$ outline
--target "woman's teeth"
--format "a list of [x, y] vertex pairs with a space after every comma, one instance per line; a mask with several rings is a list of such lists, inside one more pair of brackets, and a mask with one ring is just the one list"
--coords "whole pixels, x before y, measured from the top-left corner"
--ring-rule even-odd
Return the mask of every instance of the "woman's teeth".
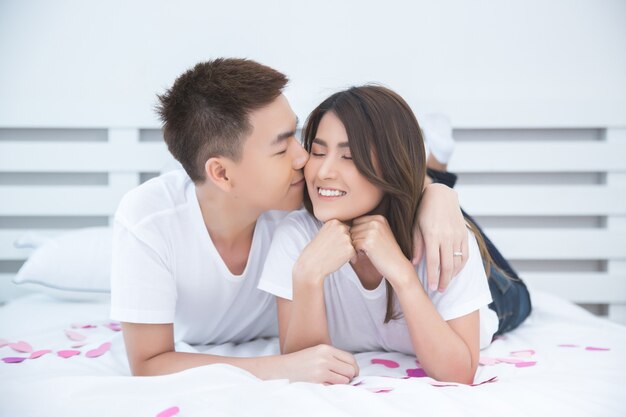
[[331, 197], [337, 197], [342, 196], [346, 194], [346, 192], [341, 191], [337, 190], [333, 190], [318, 188], [318, 194], [322, 196]]

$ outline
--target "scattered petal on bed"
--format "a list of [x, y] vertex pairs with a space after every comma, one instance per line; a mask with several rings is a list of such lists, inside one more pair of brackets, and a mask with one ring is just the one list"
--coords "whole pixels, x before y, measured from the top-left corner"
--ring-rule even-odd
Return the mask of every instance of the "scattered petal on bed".
[[65, 330], [65, 333], [67, 337], [71, 340], [76, 341], [82, 341], [86, 339], [86, 336], [77, 332], [70, 330]]
[[52, 350], [48, 349], [42, 349], [44, 350], [39, 350], [31, 353], [31, 354], [28, 359], [36, 359], [44, 355], [52, 352]]
[[84, 329], [94, 328], [98, 327], [96, 325], [88, 324], [73, 323], [71, 326], [72, 328], [77, 329], [77, 328]]
[[528, 358], [533, 356], [536, 352], [532, 349], [528, 349], [526, 350], [514, 351], [509, 354], [512, 356], [517, 357], [521, 357]]
[[158, 417], [170, 417], [175, 415], [179, 413], [180, 411], [179, 407], [175, 406], [174, 407], [170, 407], [160, 412], [155, 416]]
[[412, 369], [407, 369], [406, 372], [409, 377], [419, 378], [420, 377], [427, 377], [427, 375], [423, 369], [421, 368], [416, 368]]
[[519, 368], [520, 367], [528, 367], [536, 365], [536, 361], [525, 361], [517, 363], [514, 365]]
[[560, 344], [556, 346], [561, 347], [575, 348], [579, 347], [579, 345], [573, 344]]
[[100, 356], [107, 352], [110, 348], [111, 347], [111, 343], [109, 342], [105, 342], [97, 348], [95, 349], [89, 350], [85, 355], [89, 358], [95, 358]]
[[66, 359], [80, 354], [80, 351], [78, 350], [61, 350], [57, 352], [57, 355]]
[[9, 344], [10, 343], [9, 341], [4, 339], [0, 339], [0, 348], [5, 346]]
[[117, 332], [122, 330], [121, 328], [121, 324], [116, 322], [111, 322], [103, 326], [107, 327], [112, 330]]
[[27, 359], [26, 357], [4, 357], [6, 358], [2, 358], [2, 361], [6, 363], [20, 363]]
[[396, 362], [392, 360], [373, 358], [375, 359], [371, 359], [371, 363], [374, 364], [380, 364], [388, 368], [398, 368], [400, 365]]
[[500, 361], [496, 358], [489, 357], [485, 357], [481, 356], [479, 359], [479, 364], [484, 366], [488, 366], [493, 365], [500, 363]]
[[378, 388], [373, 387], [369, 388], [364, 388], [374, 393], [388, 393], [392, 391], [393, 389], [392, 387], [388, 387]]
[[489, 383], [497, 382], [497, 376], [495, 376], [479, 383], [471, 384], [472, 387], [481, 385]]
[[88, 344], [87, 342], [80, 342], [78, 343], [72, 344], [70, 347], [74, 349], [80, 348]]
[[600, 347], [596, 347], [588, 346], [584, 349], [590, 351], [609, 351], [610, 349], [611, 348]]
[[33, 349], [31, 345], [26, 342], [22, 341], [20, 341], [16, 343], [10, 343], [8, 346], [12, 348], [14, 350], [23, 353], [29, 353], [33, 351]]

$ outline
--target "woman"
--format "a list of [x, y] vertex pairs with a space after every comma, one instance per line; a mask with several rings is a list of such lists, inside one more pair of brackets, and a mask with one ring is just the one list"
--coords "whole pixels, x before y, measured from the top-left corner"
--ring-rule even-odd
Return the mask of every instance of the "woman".
[[[286, 353], [325, 343], [350, 351], [395, 351], [416, 355], [427, 374], [435, 379], [472, 384], [477, 365], [479, 350], [490, 343], [500, 324], [496, 312], [488, 307], [492, 299], [485, 271], [492, 268], [489, 252], [479, 232], [470, 232], [467, 253], [455, 253], [468, 258], [466, 265], [443, 293], [430, 290], [426, 282], [424, 259], [416, 267], [410, 262], [413, 224], [426, 180], [425, 151], [420, 127], [406, 102], [391, 90], [376, 85], [352, 88], [332, 95], [314, 110], [307, 121], [304, 132], [305, 147], [311, 156], [305, 168], [307, 190], [306, 209], [289, 215], [275, 233], [259, 287], [277, 296], [281, 350]], [[520, 297], [506, 302], [523, 304]]]

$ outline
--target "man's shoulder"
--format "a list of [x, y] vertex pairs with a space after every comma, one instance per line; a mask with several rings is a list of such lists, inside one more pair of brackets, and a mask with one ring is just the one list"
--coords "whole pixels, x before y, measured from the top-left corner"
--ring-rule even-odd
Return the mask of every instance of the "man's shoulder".
[[166, 215], [173, 212], [182, 205], [187, 204], [187, 196], [188, 188], [191, 184], [191, 180], [183, 170], [176, 170], [151, 179], [126, 193], [122, 198], [116, 212], [116, 218], [130, 226], [134, 226], [140, 223], [160, 215]]

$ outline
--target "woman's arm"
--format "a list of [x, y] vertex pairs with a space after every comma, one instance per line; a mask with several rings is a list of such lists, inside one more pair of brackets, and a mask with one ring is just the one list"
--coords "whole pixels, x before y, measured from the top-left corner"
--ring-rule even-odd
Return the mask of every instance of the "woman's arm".
[[330, 344], [330, 338], [328, 332], [324, 294], [324, 281], [327, 276], [338, 269], [356, 255], [352, 244], [348, 226], [336, 220], [330, 220], [324, 224], [317, 235], [304, 249], [294, 265], [292, 275], [293, 301], [279, 300], [278, 304], [279, 314], [279, 325], [282, 353], [288, 353], [320, 344]]
[[475, 311], [465, 316], [447, 322], [442, 319], [423, 288], [413, 266], [401, 251], [385, 218], [381, 216], [364, 216], [354, 221], [351, 231], [355, 248], [365, 252], [372, 263], [383, 276], [390, 282], [396, 293], [403, 311], [416, 355], [427, 374], [435, 379], [472, 384], [478, 361], [479, 343], [479, 313]]
[[414, 270], [412, 276], [408, 273], [406, 279], [389, 279], [398, 298], [408, 327], [414, 349], [421, 365], [429, 376], [442, 381], [453, 381], [468, 384], [473, 383], [479, 357], [479, 311], [474, 311], [464, 316], [448, 321], [443, 320], [426, 294]]

